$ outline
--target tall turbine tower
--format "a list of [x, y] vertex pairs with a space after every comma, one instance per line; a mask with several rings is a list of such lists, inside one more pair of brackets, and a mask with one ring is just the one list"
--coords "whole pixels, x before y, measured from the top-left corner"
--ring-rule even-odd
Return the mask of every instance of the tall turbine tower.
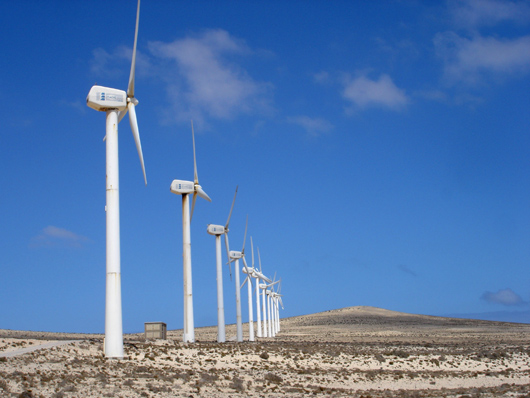
[[119, 172], [118, 149], [118, 124], [128, 110], [131, 128], [139, 156], [143, 172], [145, 184], [147, 184], [141, 144], [135, 110], [135, 106], [139, 103], [134, 96], [135, 65], [140, 6], [140, 0], [138, 0], [135, 33], [129, 82], [127, 92], [121, 90], [95, 85], [91, 88], [86, 100], [89, 107], [99, 111], [106, 112], [106, 180], [106, 297], [104, 353], [107, 358], [124, 358], [123, 341], [121, 290], [120, 239], [119, 210]]
[[[212, 201], [199, 184], [197, 171], [193, 122], [191, 122], [194, 160], [194, 182], [181, 180], [173, 180], [170, 187], [171, 192], [177, 194], [182, 195], [182, 212], [183, 234], [183, 255], [184, 309], [184, 325], [183, 342], [194, 342], [194, 323], [193, 310], [192, 287], [191, 252], [190, 224], [193, 213], [197, 195], [206, 200]], [[191, 213], [189, 211], [189, 194], [193, 194]]]
[[[251, 239], [251, 245], [253, 277], [257, 278], [256, 279], [256, 301], [257, 323], [257, 337], [262, 337], [261, 328], [261, 313], [260, 309], [259, 290], [259, 280], [260, 282], [259, 274], [256, 270], [254, 260], [254, 256], [253, 247], [252, 236]], [[258, 249], [258, 254], [259, 252], [259, 247]]]
[[[259, 286], [262, 292], [262, 298], [263, 308], [262, 306], [263, 312], [263, 337], [269, 337], [268, 333], [267, 320], [268, 315], [267, 314], [267, 306], [266, 293], [267, 285], [264, 283], [260, 283]], [[270, 323], [270, 318], [269, 321]]]
[[218, 318], [218, 329], [217, 342], [225, 342], [226, 340], [224, 308], [223, 287], [222, 271], [221, 248], [221, 243], [220, 241], [221, 235], [225, 235], [225, 242], [228, 254], [228, 241], [227, 234], [229, 230], [228, 228], [237, 193], [237, 185], [229, 215], [225, 226], [209, 224], [207, 227], [207, 233], [216, 237], [216, 268], [217, 290]]

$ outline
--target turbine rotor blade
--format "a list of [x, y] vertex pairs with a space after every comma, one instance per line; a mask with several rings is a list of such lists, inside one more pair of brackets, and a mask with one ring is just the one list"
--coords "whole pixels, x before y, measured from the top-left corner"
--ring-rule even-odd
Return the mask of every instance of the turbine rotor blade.
[[193, 194], [192, 205], [190, 215], [190, 224], [192, 219], [193, 214], [196, 201], [197, 195], [197, 194], [195, 191]]
[[229, 246], [228, 239], [228, 235], [229, 234], [225, 233], [225, 243], [228, 260], [230, 276], [231, 281], [232, 280], [231, 265], [230, 266], [231, 261], [229, 253]]
[[254, 270], [254, 257], [253, 246], [252, 235], [250, 238], [251, 242], [251, 246], [252, 260], [252, 267]]
[[133, 102], [128, 102], [129, 117], [131, 128], [140, 160], [143, 172], [144, 177], [145, 185], [147, 185], [146, 175], [143, 156], [142, 148], [139, 133], [136, 115], [135, 110], [135, 106]]
[[[251, 274], [248, 267], [246, 262], [245, 257], [242, 257], [243, 263], [245, 270], [246, 274], [247, 272], [247, 277], [250, 278], [251, 278]], [[252, 284], [252, 280], [250, 280], [251, 286]]]
[[121, 122], [121, 121], [127, 112], [128, 111], [128, 107], [127, 109], [118, 112], [118, 123]]
[[246, 240], [246, 238], [248, 226], [248, 216], [247, 214], [246, 223], [245, 232], [243, 246], [241, 251], [244, 255], [244, 251]]
[[229, 214], [225, 227], [225, 230], [228, 231], [228, 227], [231, 216], [235, 202], [236, 196], [237, 196], [238, 186], [236, 186], [236, 188], [233, 200]]
[[200, 197], [210, 202], [212, 201], [211, 199], [202, 188], [200, 185], [196, 184], [195, 187], [195, 191], [194, 195], [196, 194]]
[[260, 269], [260, 273], [262, 273], [261, 260], [260, 256], [259, 247], [257, 248], [258, 252], [258, 256]]
[[249, 276], [247, 276], [244, 281], [240, 287], [241, 290], [246, 283], [249, 278]]
[[136, 54], [137, 40], [139, 24], [140, 6], [140, 0], [138, 0], [137, 11], [136, 25], [135, 30], [135, 35], [133, 49], [131, 68], [129, 82], [127, 92], [127, 97], [130, 98], [134, 97], [134, 88], [135, 72]]
[[196, 161], [195, 142], [194, 138], [194, 134], [193, 121], [191, 120], [192, 135], [193, 145], [194, 166], [194, 182], [197, 186], [198, 184], [198, 177]]

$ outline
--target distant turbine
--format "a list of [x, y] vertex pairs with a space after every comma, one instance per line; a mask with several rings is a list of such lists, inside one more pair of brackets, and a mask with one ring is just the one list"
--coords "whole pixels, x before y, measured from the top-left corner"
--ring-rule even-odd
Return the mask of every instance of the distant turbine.
[[[252, 267], [248, 267], [244, 272], [249, 272], [245, 281], [243, 285], [251, 278], [256, 278], [256, 298], [257, 320], [257, 337], [263, 337], [262, 329], [261, 314], [260, 286], [260, 280], [267, 282], [272, 282], [269, 278], [265, 277], [261, 272], [261, 261], [260, 257], [259, 248], [258, 249], [258, 253], [260, 268], [259, 272], [255, 266], [254, 260], [253, 243], [251, 236], [252, 262]], [[249, 336], [253, 328], [253, 322], [250, 310], [253, 306], [251, 293], [251, 289], [250, 285], [248, 286], [249, 292], [248, 291], [249, 299], [248, 298], [249, 305]], [[263, 311], [263, 323], [267, 322], [266, 321], [265, 311]]]
[[120, 241], [119, 194], [118, 128], [118, 124], [128, 110], [131, 128], [139, 156], [143, 172], [145, 184], [147, 184], [141, 144], [136, 116], [135, 107], [138, 103], [134, 95], [135, 66], [140, 7], [140, 0], [138, 0], [135, 33], [129, 82], [127, 92], [121, 90], [94, 85], [90, 90], [86, 100], [88, 106], [98, 111], [106, 112], [106, 169], [106, 302], [104, 351], [107, 358], [124, 358], [123, 341], [121, 291]]
[[262, 302], [263, 308], [262, 306], [263, 312], [263, 337], [269, 337], [268, 333], [267, 320], [267, 306], [266, 293], [267, 285], [263, 283], [259, 284], [259, 286], [262, 292]]
[[243, 246], [241, 252], [235, 251], [229, 251], [229, 265], [233, 260], [235, 263], [235, 276], [236, 298], [236, 338], [238, 342], [243, 342], [243, 331], [242, 326], [241, 307], [240, 286], [239, 263], [239, 259], [244, 259], [244, 250], [245, 244], [248, 225], [248, 215], [247, 218]]
[[[280, 330], [279, 311], [279, 306], [281, 302], [281, 298], [282, 296], [283, 295], [279, 294], [281, 287], [281, 279], [279, 280], [280, 284], [278, 286], [278, 290], [276, 293], [272, 288], [271, 291], [271, 298], [273, 305], [273, 316], [274, 320], [273, 325], [273, 333], [274, 337]], [[282, 302], [282, 306], [283, 308], [283, 304]]]
[[[252, 278], [257, 278], [256, 272], [254, 266], [254, 262], [253, 247], [252, 238], [251, 236], [252, 260], [252, 266], [251, 268], [247, 266], [245, 258], [243, 260], [245, 267], [243, 270], [247, 275], [241, 287], [241, 288], [248, 282], [247, 288], [248, 292], [248, 298], [249, 324], [249, 341], [255, 341], [254, 335], [253, 312], [252, 287]], [[258, 310], [258, 331], [260, 326], [259, 301], [258, 302], [257, 308]]]
[[[182, 195], [182, 211], [183, 233], [183, 261], [184, 303], [184, 323], [183, 342], [194, 342], [194, 324], [193, 309], [192, 286], [191, 251], [190, 224], [194, 209], [197, 195], [206, 200], [212, 201], [199, 184], [197, 171], [193, 122], [191, 122], [194, 160], [194, 182], [181, 180], [173, 180], [170, 187], [171, 192], [177, 194]], [[189, 194], [193, 194], [191, 213], [189, 211]]]
[[221, 249], [221, 243], [220, 239], [221, 235], [225, 235], [225, 242], [227, 246], [227, 253], [229, 253], [227, 239], [228, 227], [237, 194], [237, 186], [236, 189], [229, 215], [225, 226], [209, 224], [207, 227], [207, 233], [216, 236], [216, 259], [217, 293], [218, 315], [218, 333], [217, 342], [225, 342], [226, 338], [225, 327], [224, 306], [222, 270]]
[[273, 325], [274, 321], [273, 316], [271, 305], [272, 289], [268, 291], [268, 288], [272, 288], [275, 285], [279, 283], [279, 281], [275, 281], [267, 285], [265, 285], [264, 294], [266, 295], [267, 299], [267, 307], [268, 317], [269, 321], [267, 327], [267, 331], [268, 337], [275, 337], [275, 334], [273, 332]]

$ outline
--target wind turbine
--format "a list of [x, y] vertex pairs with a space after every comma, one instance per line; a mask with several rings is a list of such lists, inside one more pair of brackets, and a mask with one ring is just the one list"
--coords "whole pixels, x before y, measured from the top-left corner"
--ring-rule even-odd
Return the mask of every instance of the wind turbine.
[[[267, 307], [266, 292], [267, 286], [265, 283], [261, 283], [257, 286], [261, 289], [262, 293], [263, 313], [263, 337], [268, 337], [267, 316]], [[269, 321], [270, 323], [270, 318]]]
[[[259, 247], [258, 248], [258, 254], [259, 266], [260, 270], [258, 272], [254, 263], [254, 254], [253, 249], [252, 238], [251, 236], [252, 258], [252, 268], [250, 268], [252, 271], [252, 277], [256, 278], [256, 297], [257, 319], [257, 337], [267, 337], [265, 333], [262, 332], [261, 311], [261, 306], [260, 293], [261, 285], [260, 281], [271, 282], [271, 280], [263, 275], [261, 271], [261, 260], [260, 256]], [[263, 307], [263, 329], [265, 329], [266, 319], [266, 314], [265, 307]]]
[[236, 298], [236, 339], [239, 343], [243, 341], [243, 334], [241, 312], [240, 284], [239, 267], [239, 259], [244, 259], [244, 250], [245, 244], [248, 225], [248, 215], [247, 217], [243, 246], [241, 251], [231, 251], [227, 250], [229, 259], [229, 265], [233, 260], [235, 263], [235, 276]]
[[[273, 337], [275, 336], [273, 326], [274, 321], [273, 318], [273, 312], [271, 305], [272, 287], [280, 282], [278, 280], [267, 285], [265, 285], [264, 294], [264, 299], [267, 298], [267, 305], [268, 317], [269, 321], [267, 327], [267, 332], [269, 337]], [[267, 288], [271, 288], [270, 290]]]
[[225, 241], [227, 248], [227, 254], [228, 252], [228, 247], [227, 234], [229, 230], [228, 227], [237, 194], [237, 186], [228, 218], [225, 226], [209, 224], [207, 227], [207, 233], [216, 237], [216, 259], [217, 293], [218, 315], [218, 331], [217, 342], [225, 342], [226, 338], [225, 327], [224, 306], [222, 270], [221, 249], [221, 235], [225, 235]]
[[[191, 250], [190, 225], [194, 209], [197, 195], [202, 198], [211, 202], [211, 200], [199, 184], [197, 171], [193, 122], [191, 120], [193, 146], [194, 164], [194, 182], [181, 180], [173, 180], [170, 187], [171, 192], [182, 196], [182, 211], [183, 233], [183, 268], [184, 300], [184, 323], [183, 342], [194, 342], [194, 323], [193, 310], [192, 287]], [[189, 194], [193, 194], [191, 213], [189, 211]]]
[[276, 293], [272, 288], [271, 291], [271, 299], [273, 303], [273, 316], [274, 320], [273, 325], [273, 335], [275, 335], [280, 331], [279, 312], [279, 307], [280, 303], [282, 304], [282, 308], [283, 308], [283, 304], [281, 300], [282, 295], [279, 293], [281, 289], [281, 279], [279, 280], [280, 284], [278, 286], [278, 290]]
[[[254, 334], [253, 313], [252, 290], [252, 278], [258, 279], [257, 273], [254, 267], [254, 258], [252, 238], [251, 236], [252, 260], [252, 267], [247, 266], [245, 258], [243, 256], [243, 260], [245, 267], [243, 271], [248, 275], [241, 286], [241, 288], [248, 282], [247, 288], [248, 290], [248, 297], [249, 319], [249, 341], [254, 341]], [[261, 325], [259, 306], [259, 294], [258, 296], [257, 307], [258, 319], [257, 323], [258, 331], [258, 337], [261, 337], [260, 329]]]
[[118, 124], [128, 111], [131, 128], [139, 156], [143, 172], [145, 184], [147, 184], [142, 150], [135, 109], [138, 102], [134, 96], [134, 88], [136, 53], [140, 7], [140, 0], [138, 0], [135, 32], [129, 83], [126, 91], [95, 85], [90, 90], [86, 100], [89, 107], [98, 111], [106, 112], [106, 169], [106, 298], [104, 351], [107, 358], [123, 358], [123, 340], [121, 290], [120, 239], [119, 210], [119, 172], [118, 149]]
[[[273, 281], [263, 275], [262, 270], [260, 252], [258, 247], [259, 272], [255, 271], [255, 274], [257, 278], [256, 295], [256, 300], [258, 311], [258, 337], [268, 337], [267, 320], [267, 306], [266, 295], [267, 283], [260, 283], [260, 280], [264, 282], [270, 283]], [[261, 301], [262, 301], [263, 327], [263, 333], [261, 330], [259, 323], [260, 309], [260, 305]], [[261, 291], [262, 300], [260, 299], [260, 289]], [[254, 264], [253, 266], [254, 270], [255, 270]]]

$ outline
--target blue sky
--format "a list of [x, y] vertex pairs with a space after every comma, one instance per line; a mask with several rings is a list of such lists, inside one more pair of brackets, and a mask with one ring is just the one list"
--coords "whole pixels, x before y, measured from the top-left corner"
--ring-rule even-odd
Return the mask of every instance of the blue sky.
[[[259, 246], [265, 275], [281, 277], [286, 317], [355, 305], [370, 305], [398, 311], [436, 315], [505, 312], [516, 314], [530, 310], [530, 2], [526, 1], [348, 1], [192, 2], [143, 0], [141, 7], [136, 83], [137, 112], [148, 183], [146, 188], [128, 121], [119, 125], [122, 281], [124, 331], [141, 332], [145, 321], [165, 321], [170, 329], [182, 327], [182, 235], [181, 198], [169, 192], [171, 180], [194, 178], [190, 119], [194, 119], [199, 181], [214, 202], [197, 201], [191, 229], [195, 325], [216, 325], [215, 242], [205, 231], [208, 223], [225, 224], [236, 184], [239, 191], [230, 227], [231, 248], [241, 248], [246, 214], [255, 248]], [[0, 252], [0, 328], [76, 332], [103, 332], [105, 292], [105, 115], [86, 107], [85, 98], [93, 84], [127, 89], [136, 10], [136, 1], [0, 1], [0, 6], [1, 55], [0, 92], [1, 141]], [[225, 266], [224, 286], [227, 323], [235, 323], [235, 287]], [[242, 311], [247, 318], [245, 293]]]

